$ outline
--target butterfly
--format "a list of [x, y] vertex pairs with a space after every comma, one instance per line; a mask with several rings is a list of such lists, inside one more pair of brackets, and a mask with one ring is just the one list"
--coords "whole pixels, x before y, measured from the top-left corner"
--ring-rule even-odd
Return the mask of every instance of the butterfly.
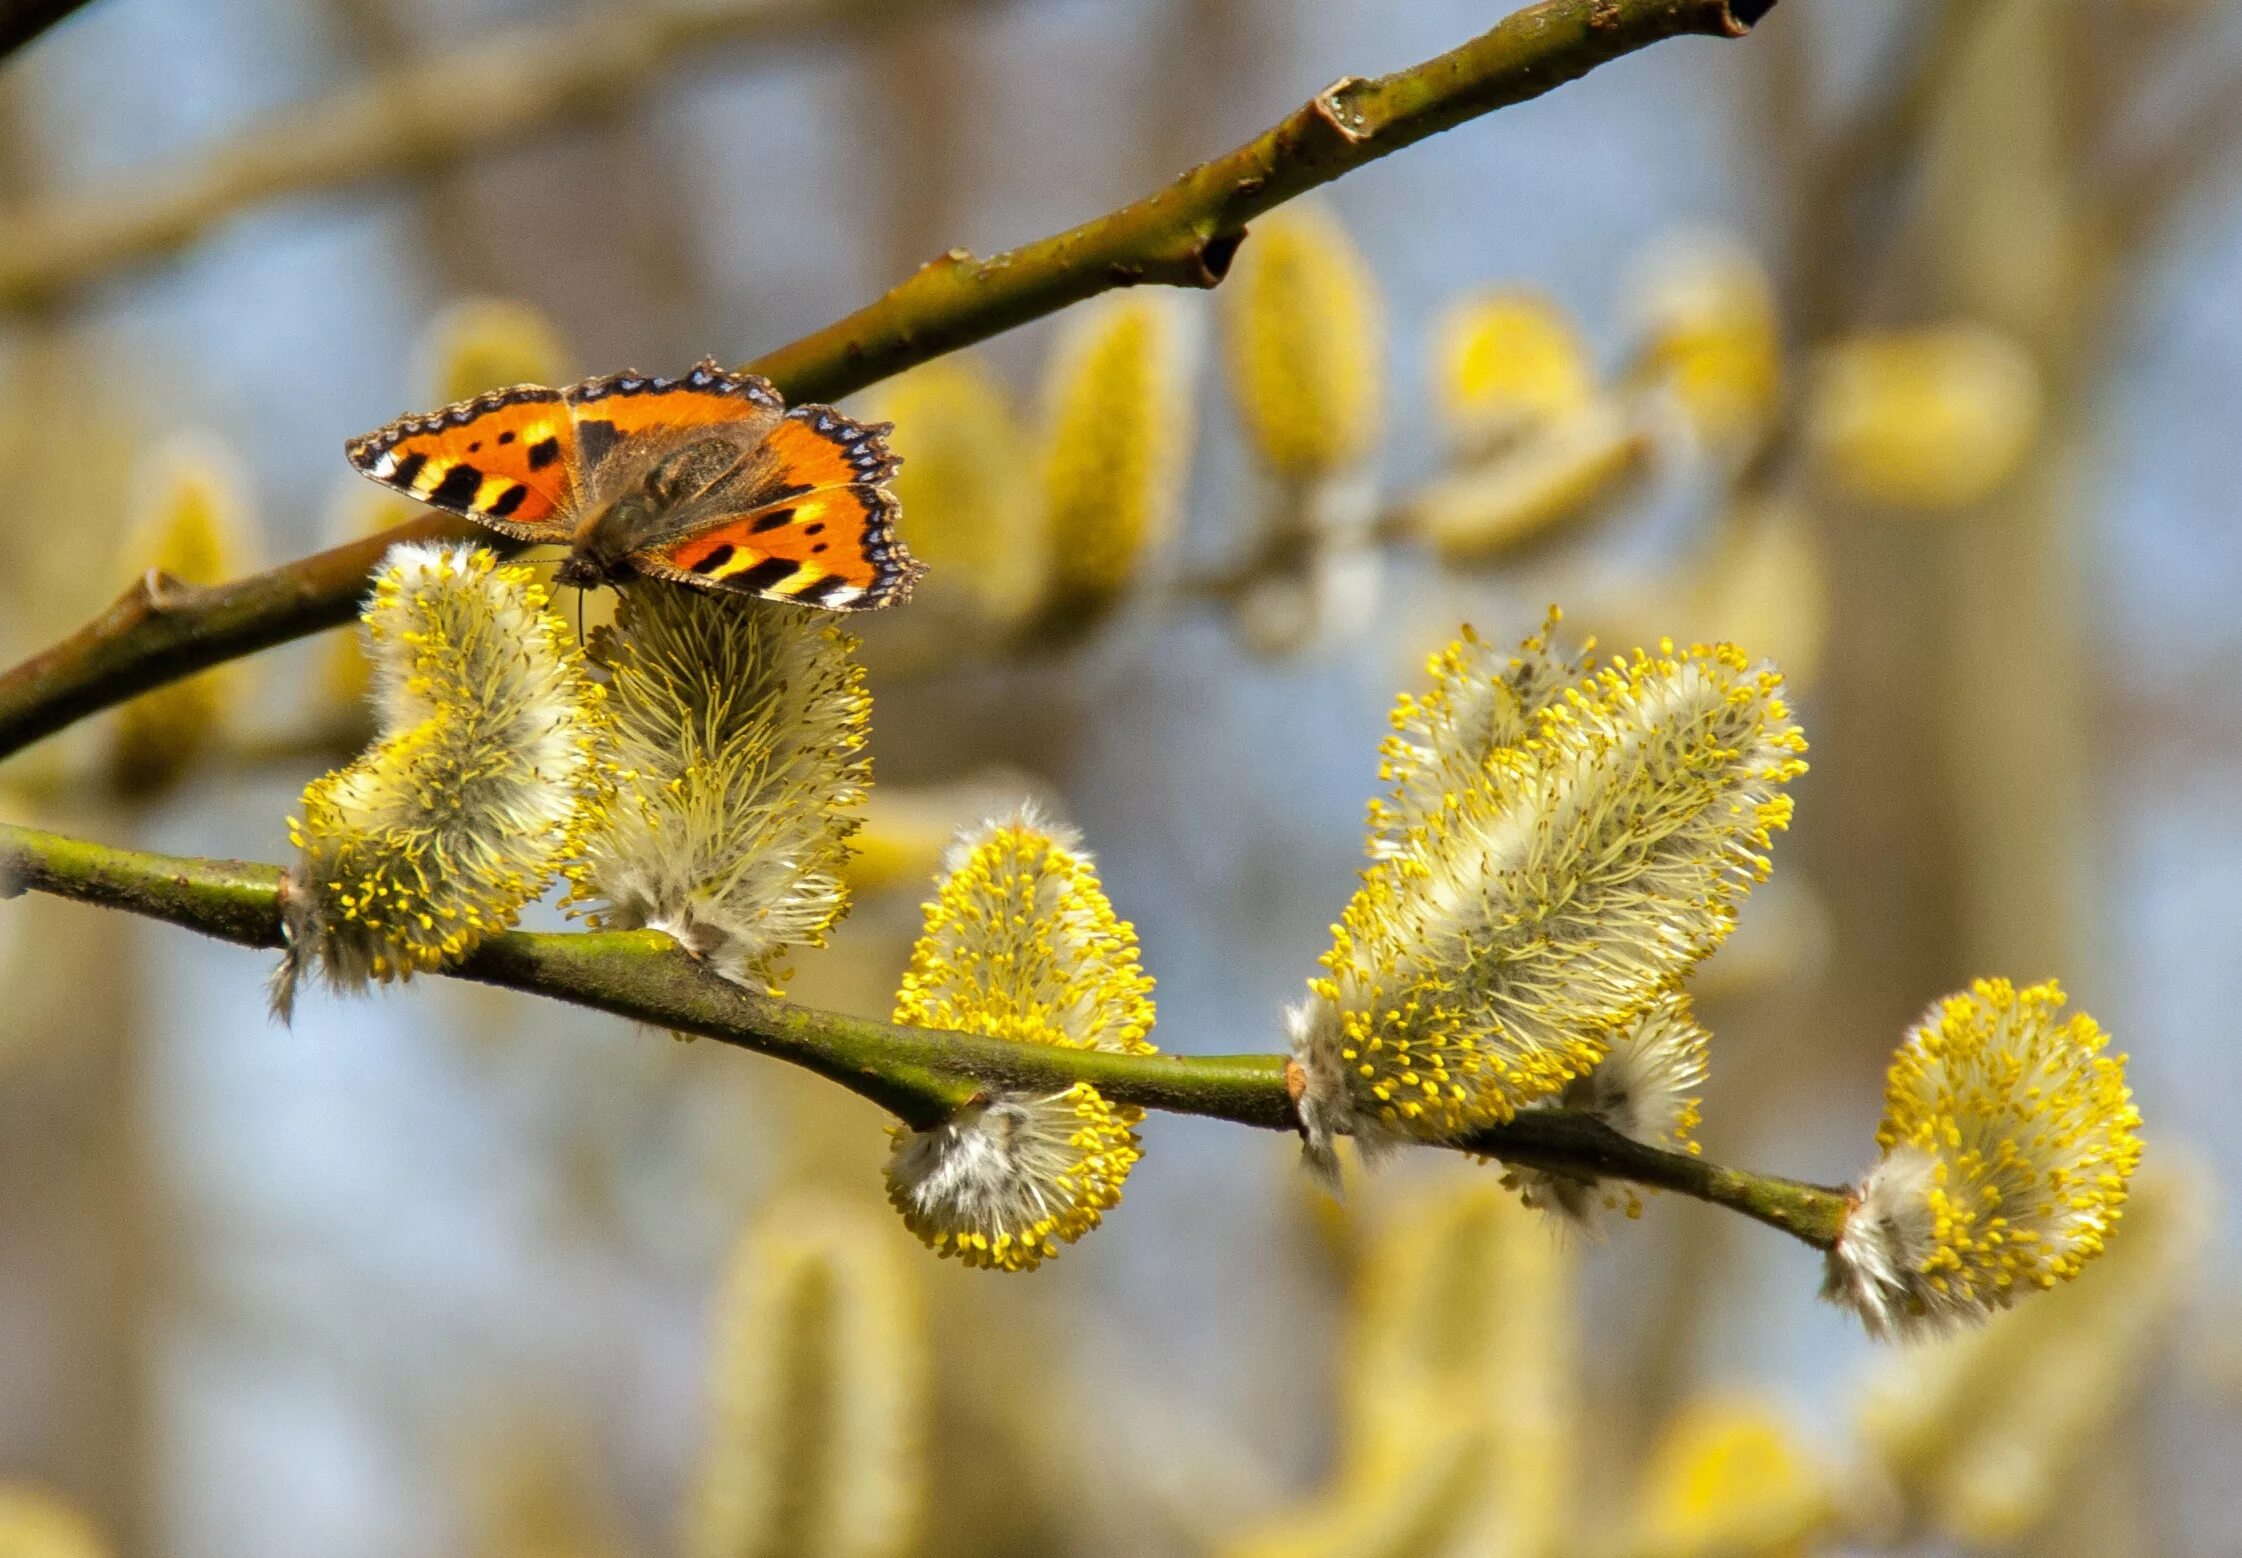
[[899, 505], [886, 486], [901, 462], [884, 443], [890, 424], [862, 424], [823, 404], [788, 408], [769, 381], [703, 361], [680, 378], [615, 373], [559, 389], [527, 384], [495, 390], [424, 415], [403, 418], [346, 444], [351, 465], [376, 482], [517, 539], [569, 547], [555, 581], [584, 588], [651, 576], [705, 589], [849, 610], [877, 608], [905, 601], [923, 569], [894, 534]]

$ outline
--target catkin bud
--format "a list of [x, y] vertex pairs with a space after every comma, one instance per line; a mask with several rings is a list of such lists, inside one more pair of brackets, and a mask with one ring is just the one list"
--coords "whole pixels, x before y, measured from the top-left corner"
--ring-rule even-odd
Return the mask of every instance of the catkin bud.
[[1722, 235], [1686, 234], [1657, 245], [1643, 263], [1644, 362], [1652, 380], [1670, 394], [1698, 440], [1714, 451], [1733, 452], [1748, 446], [1774, 417], [1783, 388], [1781, 333], [1772, 283], [1758, 259], [1737, 242]]
[[0, 1554], [7, 1558], [107, 1558], [113, 1550], [83, 1513], [56, 1494], [30, 1484], [0, 1485]]
[[2023, 1294], [2073, 1277], [2100, 1252], [2116, 1222], [2140, 1156], [2139, 1115], [2124, 1080], [2124, 1057], [2103, 1054], [2107, 1035], [2083, 1012], [2058, 1022], [2065, 998], [2054, 981], [2022, 989], [1993, 978], [1939, 1001], [1911, 1031], [1892, 1062], [1879, 1141], [1885, 1156], [1860, 1184], [1828, 1263], [1823, 1295], [1857, 1312], [1873, 1336], [1912, 1336], [1977, 1323]]
[[1326, 206], [1298, 201], [1256, 221], [1219, 296], [1230, 385], [1240, 418], [1262, 463], [1274, 476], [1297, 483], [1327, 478], [1365, 460], [1381, 432], [1383, 384], [1382, 306], [1375, 281], [1348, 233]]
[[1896, 508], [1935, 511], [1966, 507], [1989, 497], [2020, 468], [2038, 431], [2043, 391], [2035, 364], [2014, 339], [1985, 325], [1960, 325], [1850, 338], [1826, 350], [1817, 364], [1806, 417], [1806, 439], [1825, 478], [1857, 497]]
[[1457, 456], [1473, 462], [1520, 441], [1538, 429], [1585, 413], [1596, 402], [1598, 390], [1592, 362], [1570, 318], [1548, 297], [1527, 290], [1494, 290], [1462, 301], [1443, 314], [1435, 329], [1433, 399]]
[[1712, 1398], [1689, 1403], [1665, 1426], [1651, 1452], [1637, 1496], [1630, 1541], [1621, 1550], [1631, 1558], [1731, 1558], [1745, 1554], [1775, 1555], [1801, 1552], [1835, 1512], [1833, 1475], [1812, 1456], [1791, 1424], [1771, 1407], [1755, 1400]]
[[274, 1011], [286, 1020], [302, 969], [315, 960], [338, 991], [444, 967], [509, 925], [575, 851], [587, 817], [600, 805], [602, 786], [595, 755], [601, 700], [568, 627], [545, 608], [546, 592], [524, 567], [500, 566], [490, 551], [474, 546], [399, 545], [381, 565], [364, 617], [377, 673], [382, 737], [357, 760], [307, 786], [289, 832], [301, 855], [283, 887], [289, 946], [273, 984]]
[[1035, 611], [1049, 581], [1051, 540], [1041, 523], [1032, 466], [1020, 457], [1030, 440], [1002, 383], [974, 354], [957, 352], [887, 381], [867, 398], [866, 419], [894, 424], [890, 442], [903, 464], [889, 485], [909, 518], [911, 549], [930, 569], [913, 596], [913, 617], [942, 617], [946, 632], [994, 640]]
[[1600, 402], [1523, 431], [1510, 447], [1434, 479], [1410, 493], [1396, 511], [1396, 523], [1429, 541], [1448, 561], [1469, 562], [1501, 557], [1603, 513], [1647, 471], [1653, 443], [1626, 409], [1611, 401]]
[[1519, 1107], [1557, 1092], [1604, 1057], [1612, 1031], [1638, 1016], [1730, 931], [1736, 900], [1767, 872], [1771, 833], [1787, 825], [1792, 804], [1781, 787], [1803, 770], [1804, 742], [1783, 701], [1778, 673], [1753, 666], [1734, 645], [1663, 647], [1602, 669], [1539, 710], [1524, 740], [1492, 750], [1483, 766], [1400, 836], [1373, 837], [1382, 853], [1346, 909], [1307, 1002], [1290, 1016], [1310, 1164], [1328, 1172], [1332, 1137], [1351, 1130], [1368, 1148], [1398, 1137], [1449, 1141], [1509, 1119]]
[[[1023, 811], [959, 836], [897, 997], [894, 1021], [1026, 1042], [1140, 1054], [1152, 1053], [1153, 981], [1140, 970], [1134, 929], [1116, 916], [1077, 837]], [[1140, 1155], [1135, 1129], [1142, 1110], [1114, 1106], [1086, 1082], [1054, 1094], [996, 1093], [977, 1098], [939, 1126], [920, 1132], [897, 1127], [888, 1172], [889, 1196], [912, 1231], [937, 1252], [973, 1266], [1029, 1270], [1087, 1233], [1120, 1198], [1122, 1185]]]
[[878, 1222], [847, 1206], [796, 1198], [768, 1214], [739, 1242], [723, 1284], [710, 1380], [712, 1414], [683, 1547], [692, 1558], [738, 1558], [765, 1554], [804, 1558], [899, 1558], [918, 1549], [926, 1492], [924, 1440], [929, 1349], [914, 1275]]
[[[1700, 1090], [1707, 1074], [1709, 1035], [1696, 1020], [1688, 995], [1668, 990], [1640, 1015], [1610, 1033], [1607, 1052], [1587, 1072], [1569, 1081], [1549, 1106], [1597, 1120], [1623, 1137], [1667, 1150], [1697, 1150], [1689, 1135], [1700, 1119]], [[1641, 1204], [1631, 1187], [1608, 1187], [1596, 1177], [1520, 1168], [1510, 1175], [1528, 1205], [1546, 1210], [1579, 1229], [1593, 1229], [1599, 1208], [1621, 1208], [1630, 1216], [1640, 1215]]]
[[438, 404], [465, 400], [492, 389], [521, 383], [554, 384], [566, 379], [567, 352], [558, 330], [546, 313], [523, 301], [499, 298], [469, 298], [445, 308], [422, 340], [420, 381], [434, 387]]
[[863, 749], [871, 706], [852, 638], [830, 614], [787, 603], [734, 600], [650, 582], [625, 589], [614, 626], [595, 635], [592, 654], [610, 671], [608, 761], [617, 789], [568, 869], [572, 903], [589, 903], [595, 925], [662, 929], [728, 980], [759, 989], [774, 989], [787, 948], [819, 945], [848, 907], [841, 872], [870, 776]]
[[[177, 441], [158, 457], [151, 473], [149, 504], [123, 548], [126, 573], [162, 575], [161, 587], [213, 585], [248, 570], [254, 524], [248, 505], [246, 475], [229, 449], [200, 439]], [[144, 694], [124, 704], [116, 713], [109, 759], [111, 782], [126, 797], [145, 798], [172, 788], [216, 744], [223, 741], [237, 711], [241, 668], [221, 665]]]
[[1192, 435], [1190, 380], [1182, 317], [1175, 299], [1147, 291], [1116, 294], [1071, 311], [1045, 380], [1044, 534], [1050, 584], [1042, 618], [1050, 635], [1062, 637], [1086, 627], [1112, 608], [1141, 573], [1148, 556], [1171, 539], [1180, 519], [1179, 501]]

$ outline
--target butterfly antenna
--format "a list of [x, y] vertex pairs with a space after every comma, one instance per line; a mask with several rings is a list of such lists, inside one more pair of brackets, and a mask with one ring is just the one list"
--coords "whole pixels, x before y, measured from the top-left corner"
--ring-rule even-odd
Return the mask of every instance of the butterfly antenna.
[[577, 622], [579, 649], [583, 649], [585, 642], [584, 616], [585, 610], [585, 597], [586, 591], [583, 586], [578, 586], [576, 593], [578, 597], [577, 606]]

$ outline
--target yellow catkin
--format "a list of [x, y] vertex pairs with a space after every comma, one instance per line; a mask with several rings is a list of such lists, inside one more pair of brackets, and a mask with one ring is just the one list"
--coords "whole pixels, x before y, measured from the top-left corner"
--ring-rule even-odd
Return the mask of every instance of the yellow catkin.
[[0, 1484], [0, 1558], [106, 1558], [114, 1550], [82, 1512], [58, 1495], [29, 1484]]
[[1045, 427], [1043, 525], [1049, 584], [1046, 614], [1055, 624], [1082, 625], [1111, 607], [1138, 576], [1149, 555], [1171, 538], [1180, 520], [1179, 500], [1191, 436], [1191, 401], [1182, 321], [1177, 300], [1148, 291], [1117, 294], [1070, 312], [1047, 374], [1043, 396]]
[[1833, 1480], [1786, 1419], [1772, 1407], [1756, 1400], [1713, 1398], [1687, 1403], [1660, 1433], [1643, 1474], [1626, 1551], [1630, 1558], [1805, 1558], [1814, 1537], [1833, 1515]]
[[912, 552], [929, 565], [929, 575], [914, 594], [912, 616], [937, 615], [947, 619], [949, 631], [1000, 635], [1029, 616], [1039, 604], [1049, 581], [1051, 539], [1041, 522], [1032, 462], [1022, 456], [1031, 440], [1004, 386], [980, 357], [959, 352], [887, 381], [866, 398], [866, 417], [895, 424], [889, 444], [904, 463], [889, 485], [908, 516]]
[[1444, 812], [1454, 794], [1476, 782], [1497, 750], [1521, 746], [1534, 731], [1539, 714], [1585, 678], [1592, 667], [1588, 646], [1568, 654], [1556, 642], [1564, 613], [1552, 607], [1540, 630], [1526, 638], [1514, 653], [1492, 645], [1466, 624], [1455, 641], [1427, 658], [1424, 669], [1431, 685], [1424, 693], [1401, 692], [1389, 717], [1391, 732], [1381, 743], [1379, 777], [1390, 789], [1368, 805], [1368, 851], [1375, 859], [1402, 852], [1410, 845], [1413, 832]]
[[[150, 500], [123, 548], [122, 571], [133, 577], [153, 572], [185, 587], [212, 585], [249, 571], [255, 525], [248, 506], [245, 475], [230, 451], [206, 441], [181, 441], [159, 456], [149, 476]], [[223, 742], [236, 714], [241, 688], [240, 668], [222, 665], [128, 701], [116, 713], [109, 756], [110, 779], [121, 794], [140, 799], [175, 786], [216, 745]]]
[[1611, 401], [1599, 403], [1525, 432], [1512, 447], [1443, 475], [1412, 491], [1397, 509], [1397, 522], [1429, 541], [1448, 561], [1477, 562], [1501, 557], [1604, 514], [1649, 468], [1654, 444], [1627, 409]]
[[418, 379], [435, 387], [435, 401], [446, 404], [467, 399], [491, 389], [522, 383], [555, 384], [568, 379], [568, 352], [557, 328], [545, 313], [524, 301], [499, 298], [470, 298], [451, 305], [436, 318], [421, 346], [425, 366]]
[[[1697, 1152], [1692, 1134], [1700, 1119], [1701, 1090], [1707, 1074], [1710, 1037], [1698, 1022], [1688, 993], [1669, 989], [1634, 1019], [1608, 1032], [1606, 1053], [1588, 1072], [1572, 1079], [1548, 1106], [1601, 1122], [1621, 1136], [1669, 1151]], [[1641, 1201], [1634, 1188], [1582, 1175], [1557, 1174], [1522, 1168], [1512, 1170], [1507, 1180], [1521, 1191], [1527, 1204], [1548, 1211], [1581, 1228], [1593, 1227], [1599, 1210], [1621, 1210], [1631, 1217], [1641, 1215]]]
[[1733, 239], [1711, 234], [1686, 234], [1659, 244], [1643, 262], [1644, 365], [1651, 378], [1669, 392], [1698, 438], [1713, 449], [1727, 451], [1745, 447], [1773, 418], [1784, 388], [1781, 331], [1772, 283], [1759, 259]]
[[315, 960], [335, 988], [348, 991], [445, 966], [511, 923], [576, 851], [587, 821], [600, 810], [605, 790], [596, 759], [603, 693], [591, 680], [571, 629], [546, 608], [546, 594], [527, 568], [501, 565], [487, 548], [416, 546], [394, 547], [378, 572], [364, 619], [379, 678], [383, 736], [353, 763], [311, 782], [289, 827], [300, 855], [283, 892], [290, 947], [274, 984], [274, 1007], [286, 1016], [300, 972]]
[[736, 1246], [719, 1299], [709, 1380], [710, 1420], [682, 1548], [692, 1558], [898, 1558], [919, 1550], [926, 1502], [925, 1439], [930, 1348], [915, 1274], [893, 1241], [892, 1230], [853, 1206], [798, 1196], [760, 1217]]
[[1498, 745], [1431, 810], [1372, 840], [1382, 857], [1365, 874], [1293, 1024], [1312, 1163], [1326, 1131], [1442, 1140], [1498, 1123], [1589, 1070], [1607, 1051], [1609, 1031], [1637, 1016], [1729, 933], [1739, 898], [1768, 872], [1772, 833], [1788, 825], [1792, 802], [1782, 787], [1803, 770], [1804, 742], [1783, 700], [1780, 675], [1729, 645], [1663, 646], [1600, 669], [1536, 711], [1528, 734], [1515, 745]]
[[1960, 324], [1846, 339], [1824, 351], [1816, 366], [1806, 419], [1806, 438], [1821, 477], [1841, 490], [1866, 501], [1905, 510], [1941, 511], [1970, 506], [1992, 495], [2024, 462], [2039, 429], [2042, 401], [2041, 376], [2017, 341], [1985, 325]]
[[2019, 989], [2005, 979], [1983, 979], [1935, 1004], [1898, 1050], [1891, 1068], [1878, 1142], [1885, 1156], [1857, 1193], [1858, 1202], [1830, 1259], [1828, 1294], [1858, 1310], [1873, 1331], [1908, 1333], [1980, 1320], [2022, 1295], [2073, 1277], [2100, 1252], [2117, 1221], [2140, 1156], [2139, 1117], [2124, 1079], [2124, 1057], [2105, 1054], [2107, 1035], [2084, 1012], [2061, 1018], [2066, 997], [2053, 981]]
[[1261, 463], [1280, 479], [1301, 482], [1332, 476], [1364, 461], [1381, 433], [1384, 377], [1382, 303], [1369, 267], [1329, 207], [1300, 201], [1257, 220], [1218, 296], [1229, 382], [1239, 416]]
[[1023, 788], [1017, 774], [994, 768], [986, 774], [946, 784], [926, 786], [883, 786], [871, 791], [865, 804], [863, 826], [851, 841], [853, 852], [842, 870], [849, 889], [860, 894], [919, 888], [937, 873], [960, 829], [1016, 804]]
[[[327, 528], [337, 543], [372, 537], [427, 513], [425, 505], [375, 486], [353, 475], [337, 491]], [[359, 633], [333, 633], [324, 640], [315, 681], [322, 708], [336, 716], [338, 725], [347, 711], [365, 706], [375, 689], [375, 671]]]
[[525, 1413], [463, 1435], [445, 1459], [466, 1507], [470, 1558], [626, 1558], [631, 1550], [609, 1490], [603, 1483], [592, 1448], [548, 1418]]
[[2172, 1318], [2194, 1288], [2213, 1210], [2201, 1165], [2162, 1155], [2141, 1173], [2127, 1205], [2124, 1234], [2084, 1276], [2042, 1300], [1996, 1317], [1983, 1329], [1897, 1351], [1866, 1395], [1861, 1434], [1896, 1492], [1911, 1527], [1926, 1524], [1971, 1547], [2030, 1551], [2020, 1544], [2034, 1531], [2067, 1518], [2067, 1483], [2104, 1450], [2155, 1377], [2154, 1358], [2170, 1346]]
[[1574, 1254], [1536, 1217], [1482, 1176], [1419, 1191], [1406, 1210], [1375, 1235], [1360, 1266], [1343, 1345], [1339, 1472], [1328, 1488], [1223, 1547], [1226, 1558], [1347, 1558], [1409, 1554], [1549, 1558], [1571, 1550], [1580, 1417]]
[[1594, 367], [1571, 319], [1547, 296], [1530, 290], [1491, 290], [1453, 305], [1435, 327], [1433, 398], [1454, 449], [1470, 459], [1514, 443], [1537, 429], [1585, 414], [1598, 399]]
[[[896, 1000], [894, 1021], [1017, 1041], [1134, 1054], [1152, 1054], [1153, 982], [1141, 969], [1133, 927], [1117, 917], [1075, 835], [1024, 812], [962, 835], [953, 850]], [[888, 1173], [889, 1196], [912, 1231], [937, 1252], [972, 1265], [1013, 1271], [1031, 1269], [1098, 1225], [1141, 1153], [1134, 1130], [1142, 1110], [1113, 1105], [1086, 1083], [1052, 1094], [992, 1093], [926, 1132], [897, 1128]]]
[[664, 930], [727, 979], [761, 990], [775, 989], [786, 949], [819, 946], [849, 906], [842, 871], [870, 779], [865, 744], [871, 706], [854, 640], [833, 614], [787, 603], [733, 600], [650, 581], [625, 588], [614, 626], [594, 635], [592, 656], [609, 670], [606, 761], [616, 792], [589, 827], [580, 856], [568, 866], [572, 903], [589, 904], [595, 925]]

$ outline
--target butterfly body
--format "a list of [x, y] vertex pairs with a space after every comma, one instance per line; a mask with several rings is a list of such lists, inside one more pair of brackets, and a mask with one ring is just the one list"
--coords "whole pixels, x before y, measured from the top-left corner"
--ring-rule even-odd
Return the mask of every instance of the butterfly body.
[[613, 374], [559, 390], [523, 384], [393, 423], [348, 444], [349, 459], [368, 478], [516, 538], [568, 547], [557, 581], [586, 587], [651, 576], [705, 589], [851, 610], [903, 601], [922, 569], [893, 534], [897, 506], [886, 486], [898, 463], [885, 444], [886, 426], [860, 424], [825, 405], [788, 409], [767, 381], [704, 362], [679, 379]]

